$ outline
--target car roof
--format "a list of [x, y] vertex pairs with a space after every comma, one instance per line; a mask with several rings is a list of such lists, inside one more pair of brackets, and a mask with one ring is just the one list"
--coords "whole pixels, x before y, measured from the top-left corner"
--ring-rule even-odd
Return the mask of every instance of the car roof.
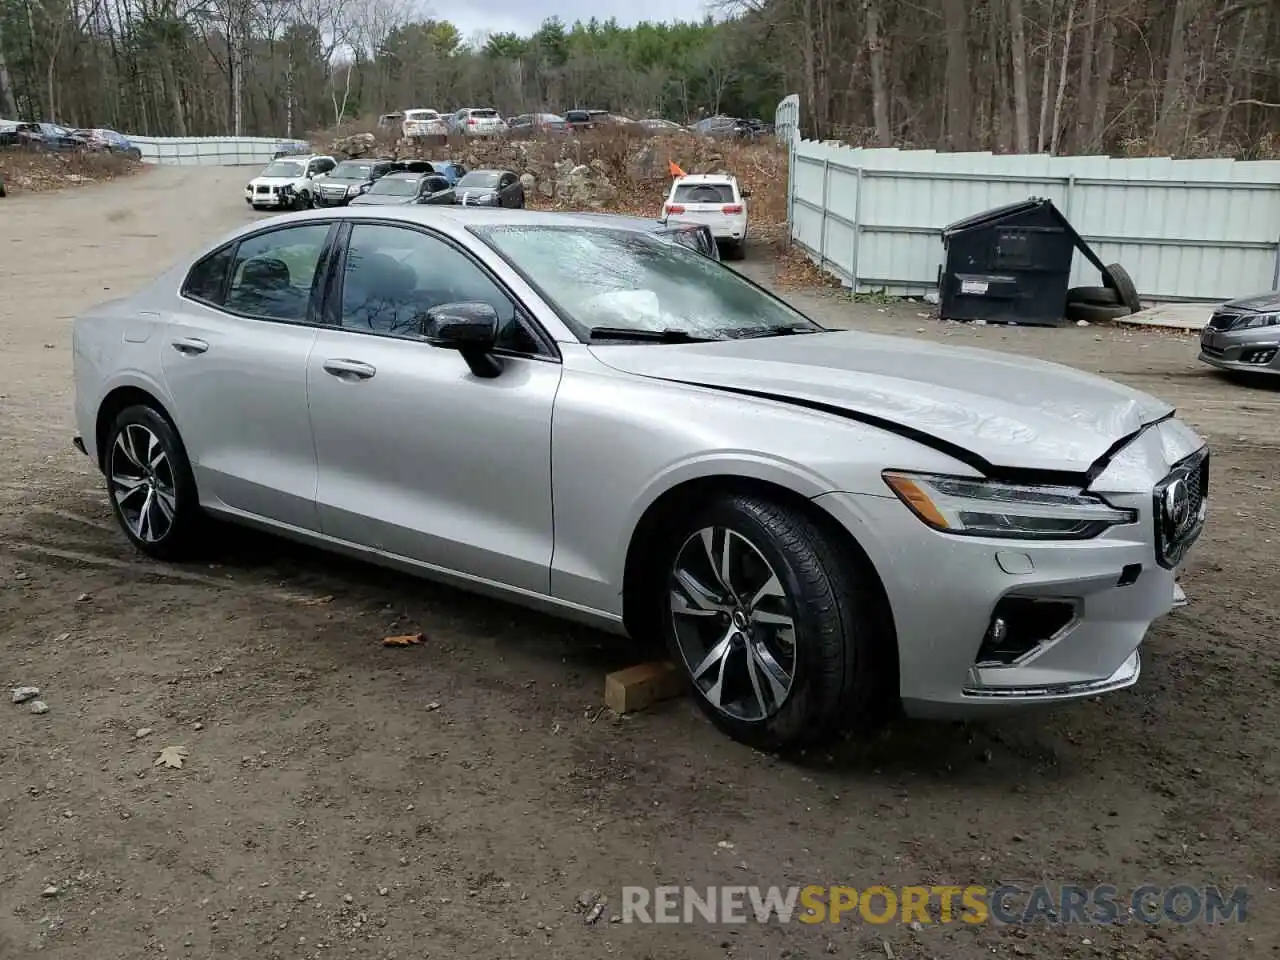
[[[591, 212], [567, 212], [524, 209], [451, 206], [425, 207], [409, 206], [391, 213], [378, 212], [379, 219], [388, 218], [437, 227], [458, 233], [470, 226], [544, 226], [594, 228], [599, 229], [613, 227], [634, 230], [642, 228], [655, 231], [664, 227], [660, 221], [639, 217]], [[357, 209], [338, 207], [288, 214], [280, 218], [281, 222], [297, 222], [301, 219], [329, 219], [368, 216]], [[265, 221], [255, 221], [244, 228], [244, 232], [251, 232], [262, 227]]]
[[736, 183], [736, 177], [728, 174], [693, 174], [675, 178], [674, 185], [689, 184], [693, 185], [700, 184], [722, 185]]

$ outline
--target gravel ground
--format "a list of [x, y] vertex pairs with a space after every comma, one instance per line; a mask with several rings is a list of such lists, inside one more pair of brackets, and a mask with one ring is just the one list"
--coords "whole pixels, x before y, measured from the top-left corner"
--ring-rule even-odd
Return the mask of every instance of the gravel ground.
[[[1191, 339], [1142, 331], [965, 327], [928, 320], [926, 305], [865, 305], [828, 293], [786, 295], [828, 323], [1046, 357], [1116, 378], [1173, 400], [1216, 450], [1212, 521], [1183, 578], [1192, 601], [1151, 630], [1140, 685], [1117, 696], [995, 725], [898, 724], [870, 743], [846, 743], [788, 764], [735, 745], [716, 733], [685, 700], [621, 721], [599, 711], [603, 675], [636, 655], [614, 638], [246, 533], [213, 566], [176, 569], [141, 561], [114, 529], [99, 477], [71, 447], [70, 318], [95, 301], [126, 293], [191, 247], [254, 216], [238, 198], [244, 170], [160, 169], [118, 183], [0, 201], [0, 442], [0, 681], [6, 689], [0, 726], [0, 959], [40, 950], [60, 958], [580, 958], [930, 958], [1256, 958], [1280, 949], [1274, 892], [1280, 867], [1280, 807], [1276, 804], [1278, 511], [1280, 395], [1273, 388], [1227, 381], [1199, 367]], [[1019, 883], [1248, 885], [1252, 895], [1245, 924], [971, 925], [776, 924], [644, 926], [611, 922], [624, 884], [983, 884]], [[8, 705], [7, 687], [37, 685], [48, 714]], [[587, 889], [610, 898], [598, 923], [588, 925], [575, 904]], [[423, 646], [386, 650], [383, 635], [423, 630]], [[153, 765], [165, 746], [189, 751], [181, 770]], [[748, 261], [743, 269], [768, 281], [769, 263]]]

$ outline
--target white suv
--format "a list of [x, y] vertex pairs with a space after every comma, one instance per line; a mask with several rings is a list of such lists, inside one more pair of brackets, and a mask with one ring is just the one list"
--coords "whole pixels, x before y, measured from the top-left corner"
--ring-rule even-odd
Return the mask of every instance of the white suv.
[[261, 174], [250, 181], [244, 188], [244, 200], [255, 209], [275, 208], [306, 209], [313, 205], [315, 189], [312, 179], [333, 169], [336, 165], [334, 158], [327, 156], [286, 156], [275, 159], [265, 167]]
[[506, 123], [498, 112], [491, 108], [461, 108], [452, 115], [451, 124], [455, 132], [468, 136], [500, 136], [506, 133], [508, 129]]
[[438, 136], [447, 136], [448, 130], [446, 122], [436, 110], [424, 108], [405, 109], [403, 116], [402, 129], [403, 136], [407, 138]]
[[688, 223], [708, 226], [727, 256], [736, 259], [743, 257], [747, 234], [748, 216], [745, 199], [750, 193], [741, 191], [735, 177], [723, 174], [701, 174], [677, 177], [663, 206], [661, 219], [667, 223]]

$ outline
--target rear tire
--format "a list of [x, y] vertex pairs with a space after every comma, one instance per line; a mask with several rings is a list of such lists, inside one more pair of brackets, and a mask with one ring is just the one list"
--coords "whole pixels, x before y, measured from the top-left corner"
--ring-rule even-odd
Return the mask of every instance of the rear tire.
[[1132, 314], [1142, 310], [1142, 304], [1135, 283], [1125, 268], [1117, 262], [1107, 266], [1106, 270], [1102, 275], [1104, 285], [1116, 291], [1120, 303], [1126, 305]]
[[715, 726], [736, 740], [767, 751], [792, 748], [822, 739], [844, 725], [867, 731], [884, 719], [897, 702], [896, 647], [891, 618], [870, 563], [838, 542], [805, 515], [761, 496], [727, 493], [716, 498], [686, 522], [673, 524], [673, 536], [655, 555], [663, 566], [657, 579], [664, 634], [672, 661], [684, 671], [696, 701]]
[[1113, 306], [1121, 303], [1120, 296], [1114, 289], [1107, 287], [1080, 286], [1068, 289], [1066, 296], [1066, 303], [1086, 303], [1107, 306]]
[[1083, 320], [1091, 323], [1108, 322], [1130, 316], [1133, 312], [1124, 304], [1105, 305], [1081, 302], [1070, 302], [1066, 304], [1065, 314], [1067, 319], [1073, 322]]
[[184, 445], [170, 422], [149, 405], [134, 405], [120, 412], [108, 432], [103, 457], [103, 469], [113, 514], [131, 543], [143, 553], [160, 560], [179, 560], [194, 554], [203, 520], [194, 478]]

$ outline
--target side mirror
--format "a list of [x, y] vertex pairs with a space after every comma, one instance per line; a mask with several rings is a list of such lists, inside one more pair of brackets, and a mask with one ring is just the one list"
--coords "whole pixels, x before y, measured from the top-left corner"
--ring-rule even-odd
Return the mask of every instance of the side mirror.
[[491, 354], [496, 345], [499, 328], [499, 320], [496, 310], [487, 302], [463, 301], [443, 304], [428, 310], [423, 321], [422, 334], [431, 345], [442, 348], [458, 350], [474, 375], [483, 378], [494, 378], [502, 372], [502, 363]]

